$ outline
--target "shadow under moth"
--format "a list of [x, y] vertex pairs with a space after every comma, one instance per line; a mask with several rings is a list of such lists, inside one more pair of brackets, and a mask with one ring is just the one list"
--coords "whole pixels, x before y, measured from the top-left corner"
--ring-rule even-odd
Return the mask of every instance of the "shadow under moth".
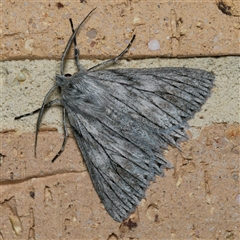
[[[165, 68], [117, 69], [104, 69], [104, 66], [114, 63], [128, 51], [135, 37], [135, 34], [126, 49], [114, 59], [106, 61], [86, 70], [79, 62], [79, 52], [75, 37], [79, 29], [92, 12], [94, 8], [78, 26], [75, 31], [71, 20], [72, 33], [61, 59], [61, 74], [55, 77], [56, 82], [46, 95], [41, 108], [30, 113], [14, 118], [18, 119], [39, 112], [36, 128], [35, 147], [35, 156], [36, 154], [37, 136], [44, 110], [55, 104], [62, 105], [64, 140], [61, 148], [52, 161], [53, 163], [64, 149], [68, 135], [66, 124], [66, 118], [68, 119], [90, 175], [93, 185], [106, 210], [114, 220], [121, 222], [129, 217], [144, 196], [150, 182], [154, 180], [156, 175], [164, 176], [164, 168], [171, 168], [172, 164], [164, 158], [163, 151], [169, 146], [180, 148], [179, 142], [188, 139], [184, 129], [187, 125], [187, 121], [192, 118], [205, 102], [211, 91], [215, 77], [212, 73], [198, 69], [169, 67]], [[64, 74], [64, 65], [65, 57], [72, 43], [74, 43], [74, 56], [78, 71], [74, 75]], [[56, 88], [60, 89], [61, 98], [51, 101], [47, 101], [50, 95]]]

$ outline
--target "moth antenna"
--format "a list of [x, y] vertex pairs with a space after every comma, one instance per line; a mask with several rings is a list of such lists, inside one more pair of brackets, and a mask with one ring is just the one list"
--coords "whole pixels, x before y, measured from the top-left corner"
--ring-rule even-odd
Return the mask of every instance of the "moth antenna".
[[44, 100], [42, 106], [41, 106], [37, 121], [36, 129], [35, 138], [34, 154], [36, 158], [36, 150], [38, 135], [39, 128], [40, 124], [43, 114], [44, 108], [45, 108], [47, 104], [46, 103], [47, 99], [52, 91], [53, 91], [59, 86], [55, 85], [48, 91], [49, 92], [45, 95]]
[[111, 64], [116, 63], [119, 58], [120, 58], [128, 51], [132, 44], [136, 36], [135, 34], [134, 34], [131, 40], [127, 46], [118, 56], [113, 59], [111, 59], [96, 65], [88, 69], [87, 71], [90, 71], [96, 68], [102, 67], [102, 66]]
[[[71, 18], [69, 19], [72, 31], [73, 34], [75, 32], [72, 20]], [[75, 36], [73, 40], [74, 42], [75, 47], [77, 45], [76, 41], [76, 37]]]
[[90, 12], [78, 26], [74, 32], [72, 34], [67, 44], [62, 56], [61, 61], [61, 67], [60, 65], [61, 71], [61, 75], [63, 75], [63, 71], [64, 65], [63, 67], [64, 61], [64, 60], [69, 49], [79, 29], [82, 25], [87, 19], [90, 15], [96, 8], [94, 8], [94, 9], [90, 11]]
[[[85, 70], [84, 66], [81, 65], [79, 61], [79, 57], [80, 53], [78, 46], [77, 48], [76, 35], [73, 40], [74, 42], [75, 47], [74, 48], [74, 56], [77, 67], [79, 71], [84, 70]], [[72, 20], [71, 18], [69, 19], [71, 27], [73, 33], [75, 32]]]

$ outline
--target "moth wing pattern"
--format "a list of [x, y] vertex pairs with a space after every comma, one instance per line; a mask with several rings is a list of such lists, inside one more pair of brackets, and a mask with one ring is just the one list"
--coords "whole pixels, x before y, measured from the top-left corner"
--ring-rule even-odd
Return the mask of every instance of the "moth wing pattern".
[[81, 151], [96, 191], [110, 216], [115, 220], [121, 222], [131, 214], [144, 196], [146, 189], [157, 174], [162, 176], [165, 168], [173, 167], [164, 157], [162, 152], [170, 145], [179, 148], [179, 142], [187, 139], [184, 129], [187, 125], [187, 121], [192, 118], [205, 102], [213, 86], [214, 77], [212, 73], [197, 69], [181, 68], [150, 68], [148, 69], [115, 69], [81, 72], [74, 74], [62, 88], [62, 104], [66, 109], [68, 118], [78, 145]]
[[[34, 151], [36, 156], [37, 137], [42, 117], [45, 109], [57, 104], [62, 106], [64, 138], [61, 149], [52, 160], [52, 163], [63, 152], [68, 135], [66, 124], [66, 114], [73, 131], [78, 145], [84, 159], [92, 181], [96, 191], [107, 211], [114, 220], [121, 222], [128, 218], [145, 195], [145, 192], [151, 181], [154, 181], [156, 175], [163, 176], [165, 168], [169, 168], [173, 165], [164, 158], [164, 151], [169, 145], [180, 148], [179, 142], [188, 139], [185, 130], [187, 123], [201, 107], [205, 102], [213, 87], [214, 77], [212, 73], [197, 69], [183, 68], [116, 69], [96, 70], [107, 64], [113, 64], [127, 52], [135, 38], [134, 34], [126, 49], [114, 59], [108, 60], [87, 70], [79, 62], [79, 52], [76, 41], [76, 34], [86, 20], [96, 8], [94, 8], [83, 20], [75, 30], [70, 18], [72, 33], [62, 55], [60, 67], [61, 73], [55, 77], [56, 83], [46, 94], [41, 107], [30, 113], [15, 117], [16, 120], [39, 112], [36, 128], [35, 143]], [[64, 74], [64, 61], [72, 43], [74, 43], [74, 58], [79, 71], [73, 75]], [[48, 102], [48, 97], [56, 88], [60, 88], [61, 98]]]

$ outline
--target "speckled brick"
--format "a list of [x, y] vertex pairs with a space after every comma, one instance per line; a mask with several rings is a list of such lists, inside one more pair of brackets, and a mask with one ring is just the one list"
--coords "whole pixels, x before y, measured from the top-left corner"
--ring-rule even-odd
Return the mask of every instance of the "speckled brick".
[[[133, 45], [126, 57], [138, 58], [143, 57], [157, 57], [162, 56], [167, 57], [176, 56], [180, 57], [199, 56], [239, 55], [239, 36], [240, 22], [237, 13], [239, 5], [236, 1], [232, 7], [233, 14], [226, 14], [216, 1], [173, 1], [164, 2], [158, 1], [101, 1], [101, 3], [93, 1], [61, 1], [57, 2], [49, 1], [38, 2], [28, 1], [13, 1], [7, 0], [1, 2], [2, 13], [1, 32], [1, 51], [2, 59], [56, 59], [60, 59], [71, 32], [68, 18], [72, 18], [76, 27], [93, 8], [97, 8], [83, 26], [77, 38], [82, 58], [107, 58], [118, 55], [124, 48], [135, 32], [137, 36]], [[152, 46], [154, 40], [156, 47]]]
[[166, 153], [166, 157], [174, 164], [175, 168], [167, 171], [164, 178], [157, 177], [156, 182], [152, 183], [146, 193], [146, 197], [141, 203], [133, 215], [131, 224], [126, 222], [122, 224], [113, 221], [105, 210], [93, 188], [91, 181], [83, 163], [75, 142], [71, 138], [64, 152], [53, 165], [50, 160], [59, 148], [60, 133], [54, 132], [40, 132], [39, 137], [39, 142], [37, 159], [33, 157], [33, 134], [26, 133], [19, 135], [15, 133], [1, 134], [1, 139], [4, 143], [1, 150], [1, 189], [0, 204], [2, 215], [1, 234], [4, 239], [29, 239], [31, 235], [36, 239], [153, 239], [238, 239], [239, 219], [239, 153], [240, 130], [238, 124], [217, 124], [202, 129], [202, 133], [197, 139], [191, 140], [182, 144], [182, 152], [173, 148]]
[[[0, 210], [1, 214], [0, 239], [100, 239], [109, 240], [132, 239], [148, 240], [163, 239], [239, 239], [239, 209], [240, 205], [239, 174], [240, 135], [239, 122], [239, 58], [231, 55], [239, 55], [239, 1], [218, 1], [213, 0], [196, 2], [182, 1], [109, 1], [47, 1], [41, 2], [8, 0], [0, 2], [2, 16], [1, 27], [1, 56], [4, 61], [0, 67], [0, 92], [1, 96], [0, 135]], [[146, 196], [129, 220], [121, 224], [114, 222], [104, 209], [93, 187], [80, 152], [72, 135], [68, 139], [66, 149], [53, 165], [50, 160], [58, 151], [63, 140], [60, 109], [54, 108], [47, 111], [43, 119], [39, 136], [36, 159], [33, 152], [36, 115], [14, 122], [14, 116], [31, 111], [41, 106], [43, 98], [54, 82], [54, 77], [59, 71], [59, 60], [71, 33], [68, 18], [72, 17], [75, 27], [94, 7], [98, 7], [78, 34], [77, 39], [81, 54], [81, 63], [88, 68], [100, 62], [96, 58], [107, 58], [117, 55], [123, 50], [135, 32], [137, 37], [126, 57], [139, 60], [120, 61], [116, 67], [193, 67], [212, 71], [217, 78], [211, 96], [201, 110], [190, 122], [191, 127], [188, 131], [190, 140], [181, 144], [182, 151], [170, 148], [165, 154], [166, 158], [173, 163], [174, 168], [167, 171], [164, 178], [157, 177], [146, 192]], [[72, 61], [67, 61], [66, 72], [76, 72]], [[172, 57], [206, 56], [208, 58], [189, 58], [181, 59]], [[215, 58], [210, 56], [228, 56]], [[21, 59], [25, 61], [8, 61]], [[162, 59], [157, 57], [171, 57]], [[57, 93], [52, 97], [58, 97]], [[141, 58], [155, 57], [148, 59]]]

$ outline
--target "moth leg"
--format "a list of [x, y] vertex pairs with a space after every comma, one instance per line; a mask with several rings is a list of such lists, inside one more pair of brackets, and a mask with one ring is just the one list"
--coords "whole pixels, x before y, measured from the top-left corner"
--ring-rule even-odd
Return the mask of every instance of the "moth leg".
[[63, 126], [64, 134], [64, 138], [61, 149], [59, 151], [56, 155], [52, 160], [52, 163], [58, 158], [63, 151], [64, 151], [68, 136], [68, 133], [66, 125], [66, 111], [64, 107], [63, 108], [63, 113], [62, 111], [63, 115]]
[[116, 63], [118, 59], [119, 59], [128, 51], [132, 44], [136, 36], [137, 35], [133, 35], [133, 36], [127, 47], [126, 46], [125, 50], [120, 53], [116, 58], [108, 60], [102, 63], [98, 64], [97, 65], [92, 67], [87, 70], [90, 71], [96, 68], [102, 67], [102, 66], [111, 64]]
[[[80, 52], [77, 46], [76, 37], [73, 38], [75, 39], [73, 39], [75, 47], [74, 48], [74, 57], [78, 70], [78, 71], [85, 70], [86, 70], [83, 65], [80, 64], [79, 59]], [[72, 33], [76, 32], [75, 31], [73, 25], [72, 19], [70, 18], [69, 20], [71, 25]]]
[[[29, 113], [28, 113], [15, 117], [14, 120], [16, 120], [20, 119], [24, 117], [30, 116], [40, 111], [42, 109], [40, 108], [39, 108], [35, 110]], [[49, 102], [45, 105], [45, 108], [49, 108], [53, 105], [55, 104], [60, 105], [61, 105], [61, 101], [60, 99], [57, 99], [53, 100]]]

